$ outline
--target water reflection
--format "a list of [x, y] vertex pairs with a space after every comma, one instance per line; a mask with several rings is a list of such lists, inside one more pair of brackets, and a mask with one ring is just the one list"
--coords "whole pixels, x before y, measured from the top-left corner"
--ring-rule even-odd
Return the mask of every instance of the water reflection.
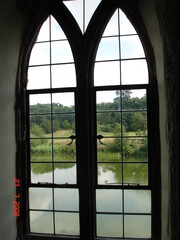
[[[124, 227], [124, 236], [128, 238], [134, 237], [139, 238], [151, 238], [151, 191], [147, 190], [132, 190], [100, 189], [96, 191], [96, 208], [97, 214], [96, 218], [97, 222], [97, 236], [102, 237], [123, 237], [123, 225]], [[48, 188], [29, 188], [30, 214], [30, 226], [31, 232], [37, 233], [54, 233], [53, 224], [54, 218], [55, 220], [55, 234], [78, 235], [80, 231], [79, 220], [79, 193], [77, 189]], [[123, 181], [128, 182], [147, 183], [148, 175], [145, 169], [146, 163], [128, 163], [117, 163], [113, 164], [109, 163], [98, 163], [98, 184], [106, 184], [115, 183], [122, 184], [122, 166], [125, 164], [123, 176], [124, 176]], [[59, 184], [72, 183], [72, 184], [76, 183], [76, 163], [56, 163], [52, 164], [44, 162], [40, 163], [34, 163], [33, 161], [31, 171], [32, 182], [36, 183], [40, 181], [47, 182], [47, 178], [52, 183], [52, 165], [54, 165], [54, 182]], [[55, 219], [53, 216], [53, 201], [54, 203]], [[123, 214], [124, 216], [124, 225], [123, 222]]]
[[[102, 190], [100, 189], [96, 191], [97, 228], [97, 236], [104, 237], [123, 237], [123, 213], [124, 215], [124, 235], [129, 238], [133, 237], [142, 238], [150, 238], [151, 236], [151, 191], [147, 190], [114, 190], [104, 189]], [[124, 201], [124, 209], [122, 207]]]
[[[67, 184], [65, 183], [72, 184], [76, 184], [77, 180], [76, 179], [76, 164], [72, 163], [55, 163], [54, 166], [54, 183], [57, 184]], [[44, 182], [53, 183], [53, 177], [52, 168], [52, 164], [48, 163], [35, 163], [31, 164], [31, 182], [33, 183]]]
[[35, 233], [44, 233], [53, 234], [54, 230], [53, 229], [53, 214], [52, 212], [48, 212], [30, 211], [30, 232]]
[[30, 188], [29, 191], [29, 208], [32, 209], [50, 210], [54, 209], [53, 208], [52, 190], [51, 188]]
[[[148, 183], [148, 166], [146, 163], [138, 164], [135, 163], [131, 164], [113, 164], [105, 163], [102, 163], [98, 164], [98, 184], [117, 184], [121, 185], [122, 183], [126, 185], [126, 184], [133, 185], [147, 185]], [[122, 168], [123, 165], [123, 170]]]
[[[98, 163], [98, 184], [111, 184], [109, 183], [118, 184], [122, 184], [122, 181], [124, 184], [141, 185], [148, 185], [148, 163], [143, 162], [141, 163], [130, 163], [131, 160], [129, 160], [128, 163]], [[63, 184], [67, 183], [72, 184], [76, 184], [77, 180], [77, 175], [76, 171], [77, 163], [54, 163], [54, 164], [42, 162], [43, 163], [36, 163], [32, 162], [31, 165], [31, 179], [32, 183], [45, 182], [53, 183], [53, 167], [54, 169], [54, 183], [59, 184]]]
[[79, 214], [77, 213], [64, 213], [60, 212], [62, 213], [55, 213], [55, 219], [56, 227], [55, 225], [56, 233], [57, 234], [74, 235], [79, 235]]
[[122, 217], [121, 215], [114, 215], [98, 214], [97, 217], [97, 236], [104, 237], [121, 237], [123, 236]]

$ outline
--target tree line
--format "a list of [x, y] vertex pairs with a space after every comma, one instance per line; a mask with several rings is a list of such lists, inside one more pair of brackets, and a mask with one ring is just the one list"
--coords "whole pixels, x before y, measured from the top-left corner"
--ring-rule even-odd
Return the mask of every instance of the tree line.
[[[122, 126], [123, 133], [134, 132], [136, 133], [141, 132], [146, 132], [147, 128], [146, 98], [146, 96], [140, 97], [141, 98], [131, 96], [131, 90], [121, 91], [121, 97], [118, 90], [116, 93], [116, 96], [112, 102], [103, 102], [97, 104], [97, 125], [98, 131], [105, 132], [115, 132], [118, 125]], [[31, 115], [30, 118], [30, 122], [31, 132], [34, 134], [46, 134], [60, 130], [70, 130], [75, 131], [75, 121], [74, 106], [64, 106], [58, 103], [48, 104], [41, 104], [37, 103], [36, 105], [30, 105], [30, 111]], [[53, 125], [52, 127], [51, 120], [51, 107], [53, 114]]]

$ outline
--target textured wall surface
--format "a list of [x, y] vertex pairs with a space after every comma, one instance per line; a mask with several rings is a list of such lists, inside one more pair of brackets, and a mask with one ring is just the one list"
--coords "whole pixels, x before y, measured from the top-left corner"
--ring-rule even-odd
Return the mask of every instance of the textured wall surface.
[[180, 131], [180, 112], [179, 108], [180, 98], [180, 92], [179, 94], [180, 86], [179, 72], [180, 64], [180, 47], [179, 43], [180, 31], [179, 22], [180, 20], [178, 7], [177, 2], [168, 0], [164, 1], [160, 0], [162, 1], [157, 1], [158, 13], [159, 20], [162, 38], [163, 40], [164, 62], [165, 69], [164, 73], [165, 75], [164, 80], [166, 88], [167, 115], [167, 133], [169, 157], [169, 178], [168, 178], [170, 190], [169, 193], [170, 198], [169, 209], [169, 231], [170, 239], [180, 239], [180, 218], [179, 214], [180, 210], [179, 203], [180, 205], [180, 180], [179, 176], [180, 166], [179, 160], [180, 154], [180, 141], [179, 137]]
[[15, 1], [7, 0], [1, 2], [0, 13], [0, 36], [1, 34], [0, 41], [0, 181], [1, 185], [0, 198], [0, 214], [1, 218], [0, 223], [0, 240], [15, 240], [16, 236], [16, 220], [13, 214], [13, 204], [15, 191], [15, 187], [13, 185], [13, 180], [15, 177], [15, 160], [16, 152], [15, 129], [15, 113], [14, 109], [15, 101], [15, 91], [17, 68], [18, 64], [19, 50], [21, 45], [22, 31], [22, 15], [16, 9], [16, 5]]

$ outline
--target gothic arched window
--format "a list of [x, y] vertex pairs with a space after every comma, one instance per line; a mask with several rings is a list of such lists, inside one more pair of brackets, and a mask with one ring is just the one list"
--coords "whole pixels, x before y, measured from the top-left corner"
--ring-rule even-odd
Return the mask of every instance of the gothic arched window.
[[75, 1], [62, 1], [50, 6], [44, 15], [44, 19], [34, 39], [27, 66], [26, 111], [26, 148], [25, 155], [26, 163], [25, 178], [26, 202], [23, 217], [25, 223], [23, 233], [28, 239], [85, 239], [89, 240], [100, 239], [153, 239], [153, 229], [154, 223], [152, 193], [152, 142], [151, 83], [148, 62], [140, 36], [125, 13], [115, 1], [86, 1], [77, 0]]

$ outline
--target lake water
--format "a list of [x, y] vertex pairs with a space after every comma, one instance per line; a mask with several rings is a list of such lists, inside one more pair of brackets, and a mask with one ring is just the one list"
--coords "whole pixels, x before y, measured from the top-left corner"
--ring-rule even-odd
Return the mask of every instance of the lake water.
[[[99, 237], [138, 238], [151, 238], [151, 191], [147, 190], [130, 190], [108, 189], [96, 189], [96, 233]], [[46, 233], [54, 234], [79, 235], [80, 231], [79, 218], [79, 198], [78, 189], [60, 188], [31, 188], [29, 190], [30, 224], [31, 232], [38, 233]], [[143, 165], [134, 164], [132, 171], [128, 169], [124, 177], [122, 179], [122, 164], [104, 164], [100, 163], [98, 167], [98, 183], [102, 185], [111, 184], [121, 185], [122, 181], [134, 184], [147, 184], [147, 172]], [[54, 183], [59, 184], [76, 184], [77, 175], [76, 174], [76, 163], [54, 163]], [[31, 179], [33, 183], [44, 182], [53, 183], [52, 164], [48, 163], [32, 163]], [[124, 167], [131, 168], [132, 166], [126, 166]], [[56, 224], [52, 224], [54, 220]], [[53, 207], [55, 212], [53, 213]]]

